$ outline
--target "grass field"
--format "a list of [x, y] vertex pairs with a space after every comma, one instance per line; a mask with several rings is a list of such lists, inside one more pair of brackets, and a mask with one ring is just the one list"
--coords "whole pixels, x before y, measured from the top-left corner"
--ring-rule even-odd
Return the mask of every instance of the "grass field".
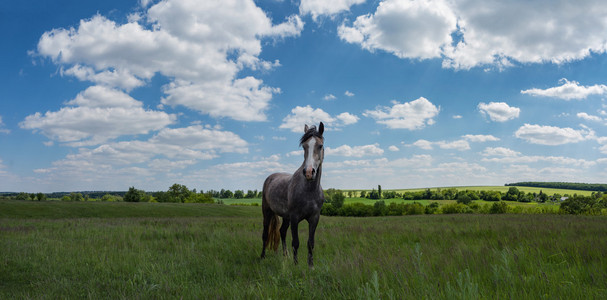
[[[0, 299], [31, 298], [203, 298], [274, 298], [367, 299], [371, 298], [446, 299], [605, 299], [607, 293], [607, 217], [556, 215], [429, 215], [371, 218], [322, 217], [316, 234], [315, 269], [309, 269], [305, 263], [295, 266], [290, 259], [271, 252], [264, 261], [258, 260], [261, 244], [261, 208], [195, 204], [121, 203], [50, 203], [1, 201], [0, 209]], [[300, 226], [301, 252], [305, 256], [306, 222]]]

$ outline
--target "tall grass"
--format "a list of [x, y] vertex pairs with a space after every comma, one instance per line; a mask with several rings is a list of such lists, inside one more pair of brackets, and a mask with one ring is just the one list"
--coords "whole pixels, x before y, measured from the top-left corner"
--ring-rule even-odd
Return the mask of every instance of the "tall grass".
[[[111, 218], [107, 217], [83, 218], [0, 218], [0, 299], [25, 298], [243, 298], [414, 299], [485, 299], [510, 298], [519, 299], [558, 298], [607, 298], [607, 217], [556, 215], [432, 215], [371, 218], [322, 217], [316, 234], [315, 269], [309, 269], [304, 263], [297, 265], [278, 253], [270, 253], [264, 261], [258, 258], [261, 248], [261, 213], [259, 208], [249, 207], [260, 215], [232, 217], [232, 213], [239, 214], [238, 207], [218, 206], [224, 215], [201, 214], [197, 217], [141, 217]], [[300, 227], [301, 255], [306, 255], [307, 226], [304, 221]]]

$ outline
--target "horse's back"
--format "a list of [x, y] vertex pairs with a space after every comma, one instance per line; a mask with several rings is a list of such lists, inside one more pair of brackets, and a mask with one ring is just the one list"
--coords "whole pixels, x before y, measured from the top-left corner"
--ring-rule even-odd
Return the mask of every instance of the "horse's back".
[[283, 173], [274, 173], [267, 177], [264, 183], [262, 194], [262, 208], [265, 209], [268, 207], [277, 214], [281, 216], [285, 216], [288, 210], [288, 193], [289, 183], [293, 174]]

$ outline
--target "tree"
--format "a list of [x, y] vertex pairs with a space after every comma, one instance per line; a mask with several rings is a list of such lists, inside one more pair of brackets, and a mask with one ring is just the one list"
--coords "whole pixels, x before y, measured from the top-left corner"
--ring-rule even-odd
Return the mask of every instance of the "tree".
[[83, 201], [84, 199], [82, 194], [80, 193], [76, 193], [72, 192], [72, 194], [71, 192], [69, 196], [71, 200], [72, 201]]
[[40, 201], [45, 201], [47, 199], [46, 195], [42, 193], [38, 193], [36, 196], [37, 200]]
[[510, 187], [507, 192], [502, 199], [502, 200], [511, 201], [519, 201], [519, 197], [520, 191], [515, 187]]
[[234, 198], [239, 199], [245, 198], [244, 197], [244, 192], [241, 190], [236, 190], [234, 193]]
[[376, 199], [381, 199], [382, 197], [382, 192], [381, 185], [378, 185], [378, 198]]
[[184, 203], [190, 196], [192, 192], [184, 185], [179, 184], [175, 183], [169, 189], [167, 193], [168, 193], [170, 198], [172, 198], [171, 201], [172, 202]]
[[144, 191], [133, 188], [135, 187], [130, 187], [126, 194], [124, 196], [124, 201], [127, 202], [141, 202], [143, 197], [145, 193]]
[[233, 198], [233, 193], [229, 190], [222, 189], [220, 193], [220, 198]]
[[29, 199], [29, 195], [26, 193], [22, 192], [20, 193], [16, 196], [16, 200], [27, 200]]
[[360, 197], [363, 198], [367, 197], [366, 196], [366, 191], [361, 191], [360, 193]]

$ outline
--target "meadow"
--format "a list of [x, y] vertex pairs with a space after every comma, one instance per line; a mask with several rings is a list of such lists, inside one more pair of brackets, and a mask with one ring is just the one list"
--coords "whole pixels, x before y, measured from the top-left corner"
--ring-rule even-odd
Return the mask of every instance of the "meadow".
[[[322, 217], [316, 234], [315, 269], [309, 269], [306, 264], [294, 265], [291, 258], [271, 252], [265, 260], [258, 259], [261, 243], [261, 207], [208, 204], [61, 202], [0, 201], [0, 298], [142, 298], [146, 299], [183, 298], [255, 298], [392, 299], [396, 298], [457, 299], [550, 299], [607, 298], [607, 218], [599, 216], [501, 214], [497, 215], [470, 214], [356, 218]], [[300, 240], [307, 241], [307, 227], [304, 221], [300, 227]]]

